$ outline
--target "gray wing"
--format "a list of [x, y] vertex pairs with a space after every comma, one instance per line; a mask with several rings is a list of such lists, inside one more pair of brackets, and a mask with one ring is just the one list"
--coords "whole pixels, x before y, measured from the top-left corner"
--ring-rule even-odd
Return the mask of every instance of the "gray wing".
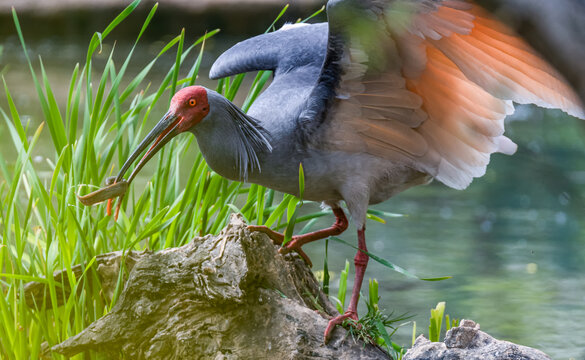
[[[326, 54], [328, 26], [325, 22], [320, 24], [302, 24], [286, 25], [277, 31], [261, 35], [248, 39], [237, 44], [222, 54], [213, 65], [210, 72], [212, 78], [222, 77], [250, 71], [263, 70], [274, 70], [274, 76], [268, 87], [261, 93], [250, 108], [248, 114], [256, 118], [271, 134], [273, 139], [278, 142], [280, 138], [290, 136], [294, 131], [296, 120], [318, 78]], [[278, 105], [278, 111], [274, 110]]]
[[[252, 71], [265, 70], [275, 71], [275, 76], [288, 73], [299, 67], [312, 66], [320, 67], [323, 61], [324, 54], [323, 50], [324, 46], [320, 44], [326, 41], [327, 31], [327, 24], [296, 24], [286, 26], [279, 30], [253, 37], [238, 43], [225, 52], [215, 61], [210, 70], [210, 79], [216, 79]], [[315, 49], [319, 51], [309, 51]]]
[[381, 0], [330, 0], [327, 7], [329, 30], [327, 54], [318, 82], [305, 109], [298, 121], [300, 136], [310, 146], [350, 152], [363, 152], [404, 164], [429, 174], [451, 187], [464, 189], [474, 177], [483, 176], [492, 152], [514, 153], [516, 145], [504, 136], [504, 118], [513, 111], [512, 101], [562, 109], [576, 116], [584, 117], [577, 98], [556, 72], [525, 43], [502, 24], [494, 20], [480, 8], [465, 1], [451, 0], [387, 1]]

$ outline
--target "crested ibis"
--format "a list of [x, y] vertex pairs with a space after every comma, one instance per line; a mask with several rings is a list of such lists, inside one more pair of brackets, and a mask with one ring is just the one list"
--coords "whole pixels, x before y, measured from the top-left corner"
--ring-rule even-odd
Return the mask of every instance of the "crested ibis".
[[[326, 342], [335, 327], [348, 318], [357, 320], [357, 303], [367, 263], [365, 225], [367, 206], [382, 202], [409, 188], [435, 179], [451, 188], [464, 189], [477, 177], [484, 175], [492, 153], [514, 154], [516, 146], [504, 133], [504, 118], [514, 111], [513, 102], [561, 109], [574, 117], [585, 118], [581, 102], [559, 74], [509, 28], [469, 1], [459, 0], [329, 0], [327, 6], [328, 23], [286, 25], [277, 31], [257, 36], [239, 43], [222, 54], [211, 68], [210, 77], [214, 79], [257, 70], [272, 70], [275, 76], [267, 89], [259, 96], [247, 114], [215, 91], [199, 86], [184, 87], [174, 95], [168, 111], [123, 165], [115, 181], [122, 182], [125, 173], [143, 151], [153, 143], [135, 168], [129, 182], [148, 160], [175, 135], [184, 132], [193, 133], [208, 164], [214, 171], [230, 179], [255, 183], [298, 196], [298, 165], [303, 165], [305, 180], [304, 199], [321, 202], [332, 209], [336, 219], [331, 227], [295, 237], [280, 250], [281, 254], [295, 251], [309, 261], [302, 249], [303, 244], [343, 232], [349, 225], [342, 202], [357, 229], [358, 251], [355, 257], [355, 279], [350, 303], [346, 312], [330, 320], [324, 334]], [[282, 243], [283, 235], [262, 226], [249, 226], [253, 230], [264, 232], [277, 243]]]

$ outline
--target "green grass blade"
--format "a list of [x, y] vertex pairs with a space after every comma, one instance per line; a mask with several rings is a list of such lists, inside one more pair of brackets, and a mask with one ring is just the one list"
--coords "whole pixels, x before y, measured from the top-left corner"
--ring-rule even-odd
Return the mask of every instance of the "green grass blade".
[[374, 260], [383, 265], [391, 269], [408, 277], [426, 281], [439, 281], [449, 279], [453, 276], [447, 276], [431, 278], [421, 278], [411, 273], [399, 266], [394, 264], [389, 261], [379, 257], [369, 252], [362, 250], [355, 246], [339, 238], [335, 237], [329, 237], [332, 239], [343, 244], [353, 248], [356, 250], [360, 251], [367, 255]]
[[291, 217], [288, 220], [288, 224], [285, 230], [284, 235], [284, 239], [282, 243], [282, 246], [284, 246], [289, 242], [292, 240], [293, 233], [295, 224], [296, 224], [296, 220], [298, 213], [298, 208], [295, 208], [293, 212]]
[[349, 271], [349, 261], [346, 260], [344, 270], [341, 271], [340, 276], [338, 291], [337, 299], [340, 302], [336, 304], [337, 310], [342, 314], [344, 313], [346, 296], [347, 290], [347, 283]]
[[299, 22], [304, 23], [313, 18], [317, 16], [323, 12], [324, 12], [325, 8], [325, 6], [322, 6], [321, 8], [309, 16]]
[[324, 255], [323, 276], [323, 280], [322, 285], [323, 291], [328, 297], [329, 293], [329, 287], [330, 277], [328, 267], [328, 246], [329, 238], [325, 239], [325, 251]]
[[301, 204], [302, 204], [305, 187], [305, 183], [304, 170], [302, 164], [303, 163], [299, 163], [299, 172], [298, 176], [299, 190], [299, 196]]
[[288, 10], [289, 4], [286, 4], [282, 10], [280, 12], [275, 19], [270, 25], [265, 32], [266, 33], [270, 31], [276, 30], [275, 25], [278, 21], [286, 12]]
[[[157, 10], [158, 6], [158, 3], [155, 3], [153, 7], [151, 9], [144, 22], [135, 42], [135, 46], [136, 45], [141, 37], [148, 27]], [[137, 0], [137, 6], [140, 1], [141, 0]]]
[[142, 0], [135, 0], [122, 11], [106, 28], [102, 33], [98, 33], [94, 34], [94, 39], [96, 36], [99, 42], [95, 42], [93, 38], [90, 44], [87, 57], [89, 58], [92, 56], [98, 45], [101, 45], [102, 42], [107, 36], [113, 30], [129, 15], [134, 11], [141, 1]]
[[45, 87], [46, 99], [48, 106], [48, 113], [45, 114], [46, 121], [57, 153], [61, 152], [63, 148], [67, 143], [67, 134], [65, 128], [63, 119], [49, 82], [42, 59], [39, 56], [39, 60], [43, 82]]
[[[171, 97], [175, 94], [176, 90], [178, 76], [181, 63], [181, 56], [183, 52], [183, 47], [185, 35], [185, 30], [183, 27], [180, 37], [177, 52], [176, 60], [172, 78], [170, 95]], [[169, 97], [169, 101], [170, 103], [170, 99]]]

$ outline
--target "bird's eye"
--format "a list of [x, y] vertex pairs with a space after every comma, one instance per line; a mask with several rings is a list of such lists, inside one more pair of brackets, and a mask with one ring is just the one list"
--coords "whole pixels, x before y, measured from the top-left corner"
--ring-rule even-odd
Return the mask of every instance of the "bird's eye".
[[197, 103], [195, 99], [191, 98], [190, 100], [189, 98], [188, 104], [191, 106], [195, 106]]

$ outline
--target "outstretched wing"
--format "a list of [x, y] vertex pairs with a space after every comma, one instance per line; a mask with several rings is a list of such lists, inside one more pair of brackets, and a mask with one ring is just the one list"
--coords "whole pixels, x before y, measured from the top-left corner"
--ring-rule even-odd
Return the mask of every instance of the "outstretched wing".
[[299, 120], [299, 125], [305, 139], [317, 146], [354, 152], [363, 152], [403, 163], [431, 175], [448, 186], [459, 189], [465, 188], [476, 177], [483, 176], [492, 152], [514, 153], [516, 145], [504, 135], [504, 118], [515, 110], [511, 102], [530, 103], [549, 108], [559, 108], [574, 116], [585, 118], [580, 102], [559, 74], [508, 28], [492, 18], [478, 6], [464, 0], [330, 0], [328, 4], [329, 34], [327, 56], [310, 104]]

